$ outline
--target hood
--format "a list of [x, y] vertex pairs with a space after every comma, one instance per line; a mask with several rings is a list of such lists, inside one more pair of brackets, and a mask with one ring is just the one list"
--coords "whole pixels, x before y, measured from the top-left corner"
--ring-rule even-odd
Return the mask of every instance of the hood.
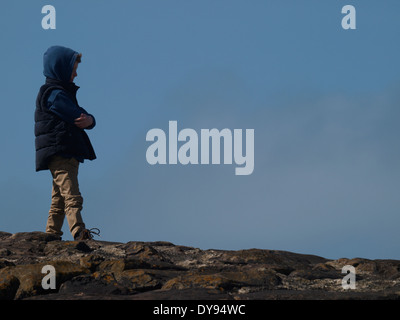
[[61, 46], [51, 46], [44, 54], [43, 59], [43, 63], [44, 69], [43, 73], [45, 77], [57, 80], [68, 83], [70, 81], [73, 69], [78, 54], [79, 53], [71, 49]]

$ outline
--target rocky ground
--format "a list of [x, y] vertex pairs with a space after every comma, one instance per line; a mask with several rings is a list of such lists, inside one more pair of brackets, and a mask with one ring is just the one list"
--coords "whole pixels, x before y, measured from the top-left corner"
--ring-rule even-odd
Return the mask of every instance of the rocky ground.
[[[136, 242], [119, 243], [103, 241], [59, 241], [42, 232], [24, 232], [12, 234], [0, 231], [0, 299], [17, 300], [21, 299], [38, 300], [207, 300], [333, 300], [342, 299], [373, 300], [380, 299], [391, 300], [400, 298], [400, 260], [370, 260], [361, 258], [330, 260], [318, 256], [281, 251], [256, 249], [232, 251], [222, 250], [206, 250], [163, 242]], [[346, 265], [354, 266], [356, 273], [356, 288], [344, 290], [342, 286], [343, 273], [341, 268]], [[41, 272], [44, 265], [52, 265], [56, 272], [56, 289], [42, 289], [42, 279], [47, 275]]]

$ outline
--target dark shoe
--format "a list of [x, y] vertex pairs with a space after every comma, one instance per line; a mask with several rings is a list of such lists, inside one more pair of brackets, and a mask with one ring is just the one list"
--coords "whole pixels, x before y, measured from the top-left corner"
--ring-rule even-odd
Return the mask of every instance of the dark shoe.
[[46, 233], [46, 235], [45, 239], [47, 242], [52, 241], [57, 241], [57, 240], [61, 241], [62, 239], [62, 237], [58, 235], [50, 233]]
[[74, 239], [76, 241], [85, 240], [89, 240], [93, 239], [93, 235], [100, 236], [100, 230], [97, 228], [92, 228], [90, 229], [83, 229], [79, 231], [75, 234]]

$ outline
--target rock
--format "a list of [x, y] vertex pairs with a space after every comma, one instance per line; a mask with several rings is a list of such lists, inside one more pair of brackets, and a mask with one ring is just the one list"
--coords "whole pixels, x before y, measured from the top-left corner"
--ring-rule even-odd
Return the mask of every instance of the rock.
[[10, 274], [4, 274], [6, 275], [0, 276], [0, 300], [10, 300], [14, 298], [19, 287], [20, 283], [17, 277], [14, 276]]
[[4, 268], [8, 266], [14, 266], [15, 264], [4, 259], [5, 260], [0, 260], [0, 269]]
[[161, 288], [162, 284], [162, 280], [158, 277], [156, 273], [151, 270], [138, 270], [132, 269], [130, 270], [126, 270], [119, 273], [115, 275], [115, 277], [118, 283], [127, 289], [129, 293], [133, 293], [152, 290]]
[[[360, 258], [344, 258], [332, 260], [317, 256], [283, 251], [260, 249], [236, 250], [203, 250], [162, 241], [152, 242], [131, 241], [126, 243], [90, 240], [86, 241], [63, 241], [45, 233], [35, 231], [15, 233], [0, 232], [0, 299], [59, 300], [169, 300], [173, 299], [192, 300], [229, 300], [270, 299], [274, 300], [367, 299], [400, 299], [400, 260], [372, 260]], [[344, 265], [352, 265], [356, 271], [356, 290], [343, 290], [341, 283], [344, 276], [341, 271]], [[56, 289], [43, 289], [42, 280], [45, 275], [41, 271], [44, 265], [53, 265], [56, 272]]]
[[115, 295], [128, 294], [127, 289], [120, 285], [115, 279], [112, 275], [106, 274], [93, 273], [91, 274], [86, 274], [77, 276], [67, 281], [62, 284], [59, 291], [59, 295], [68, 296], [74, 296], [91, 295], [102, 296]]
[[0, 239], [8, 238], [9, 237], [13, 235], [10, 233], [0, 231]]
[[238, 284], [236, 282], [226, 278], [219, 274], [205, 274], [193, 272], [190, 272], [172, 279], [167, 282], [161, 289], [167, 290], [174, 289], [180, 290], [185, 289], [197, 288], [216, 289], [221, 291], [225, 291], [234, 287]]
[[199, 288], [192, 288], [188, 289], [181, 289], [159, 290], [154, 290], [136, 294], [130, 297], [131, 300], [233, 300], [233, 297], [227, 293], [215, 289]]
[[9, 249], [3, 248], [1, 249], [0, 250], [0, 257], [6, 257], [10, 255], [11, 253], [11, 251]]
[[323, 264], [317, 264], [311, 268], [305, 269], [295, 270], [288, 275], [291, 277], [297, 277], [309, 280], [324, 279], [342, 279], [344, 275], [342, 274], [341, 274], [340, 270], [337, 270], [333, 267], [329, 265]]
[[15, 293], [15, 298], [20, 299], [34, 295], [49, 293], [49, 292], [42, 288], [42, 280], [45, 275], [42, 271], [42, 268], [46, 265], [52, 265], [56, 271], [56, 282], [58, 289], [60, 284], [76, 276], [84, 273], [88, 273], [88, 270], [76, 264], [66, 261], [50, 261], [47, 263], [42, 263], [7, 267], [0, 269], [0, 279], [11, 278], [13, 277], [18, 279], [19, 283], [18, 289]]

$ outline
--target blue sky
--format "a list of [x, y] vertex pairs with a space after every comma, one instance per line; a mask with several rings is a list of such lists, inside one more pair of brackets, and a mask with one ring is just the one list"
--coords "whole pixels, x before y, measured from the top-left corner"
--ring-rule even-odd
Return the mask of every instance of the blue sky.
[[[0, 230], [11, 232], [44, 230], [50, 203], [51, 177], [49, 172], [34, 172], [34, 155], [33, 115], [36, 95], [44, 79], [42, 72], [42, 55], [50, 45], [63, 45], [83, 53], [76, 80], [79, 104], [97, 117], [97, 127], [89, 133], [99, 159], [83, 163], [80, 169], [80, 185], [84, 200], [83, 216], [87, 226], [101, 228], [102, 241], [165, 241], [202, 248], [231, 249], [255, 248], [285, 250], [320, 255], [328, 258], [353, 257], [400, 259], [400, 201], [398, 196], [400, 172], [399, 124], [400, 78], [399, 68], [400, 4], [397, 0], [373, 1], [265, 0], [241, 1], [235, 0], [67, 1], [51, 1], [56, 9], [56, 30], [44, 30], [41, 26], [43, 1], [5, 1], [0, 4], [0, 26], [2, 74], [0, 81], [2, 108], [0, 175]], [[146, 133], [154, 127], [168, 131], [168, 120], [178, 120], [178, 129], [255, 129], [255, 169], [250, 176], [234, 176], [235, 165], [149, 165], [146, 161]], [[357, 30], [343, 30], [341, 8], [348, 4], [356, 6]], [[64, 240], [72, 239], [64, 222]]]

